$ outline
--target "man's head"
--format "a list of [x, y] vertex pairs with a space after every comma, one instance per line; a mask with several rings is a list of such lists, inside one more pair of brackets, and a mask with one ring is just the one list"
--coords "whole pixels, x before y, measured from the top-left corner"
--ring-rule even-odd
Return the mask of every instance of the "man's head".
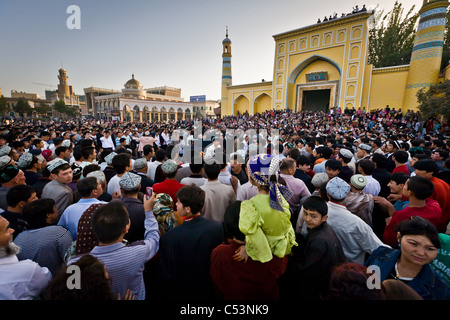
[[308, 228], [312, 229], [317, 227], [324, 223], [327, 219], [328, 207], [326, 201], [322, 198], [318, 196], [310, 196], [304, 201], [303, 206], [304, 216], [304, 220]]
[[187, 216], [194, 215], [201, 212], [205, 201], [205, 192], [199, 187], [195, 185], [191, 185], [189, 186], [185, 186], [179, 189], [176, 194], [177, 201], [176, 205], [178, 214], [181, 216]]
[[146, 174], [148, 170], [148, 163], [146, 158], [138, 158], [140, 159], [136, 159], [134, 163], [134, 168], [136, 172], [142, 173]]
[[81, 198], [87, 199], [88, 198], [97, 198], [102, 195], [103, 192], [101, 184], [95, 177], [86, 177], [77, 182], [77, 188], [79, 195], [80, 193]]
[[222, 169], [222, 165], [214, 161], [210, 162], [206, 162], [204, 165], [204, 171], [209, 180], [214, 181], [212, 180], [217, 180], [220, 173]]
[[391, 194], [402, 194], [404, 186], [409, 177], [406, 173], [402, 172], [397, 172], [393, 174], [392, 174], [391, 178], [387, 186], [391, 189], [390, 190]]
[[235, 153], [230, 156], [230, 164], [231, 170], [232, 172], [237, 174], [241, 171], [243, 167], [241, 166], [244, 164], [244, 160], [240, 154]]
[[423, 177], [417, 176], [413, 176], [408, 179], [405, 184], [403, 190], [403, 195], [409, 198], [415, 198], [419, 200], [425, 200], [433, 194], [434, 190], [434, 184], [428, 179]]
[[310, 169], [310, 161], [309, 157], [308, 157], [304, 155], [301, 155], [297, 157], [296, 162], [298, 169], [302, 170], [304, 172], [308, 172]]
[[429, 179], [434, 176], [439, 172], [439, 169], [436, 162], [430, 159], [424, 159], [416, 162], [415, 163], [413, 167], [416, 175], [422, 177]]
[[296, 161], [293, 159], [288, 157], [286, 158], [285, 158], [281, 161], [280, 168], [279, 168], [281, 173], [288, 175], [294, 175], [296, 170]]
[[71, 151], [68, 147], [62, 146], [55, 148], [55, 153], [56, 157], [58, 157], [62, 159], [69, 159], [71, 155]]
[[47, 169], [49, 170], [51, 179], [59, 182], [63, 184], [67, 184], [71, 182], [72, 182], [73, 176], [73, 171], [69, 163], [68, 162], [58, 158], [57, 159], [50, 161], [47, 165]]
[[363, 159], [358, 162], [358, 169], [361, 174], [368, 176], [372, 175], [372, 173], [375, 169], [375, 165], [371, 160], [367, 159]]
[[84, 161], [91, 162], [92, 162], [97, 159], [96, 158], [97, 154], [95, 148], [93, 147], [85, 147], [81, 149], [82, 153], [82, 156], [83, 154]]
[[396, 150], [393, 155], [393, 159], [396, 163], [401, 164], [405, 164], [408, 160], [409, 157], [408, 152], [401, 150]]
[[36, 190], [30, 186], [26, 185], [18, 185], [9, 189], [6, 195], [6, 199], [8, 206], [8, 210], [16, 212], [23, 212], [25, 205], [37, 199]]
[[154, 149], [152, 145], [145, 145], [143, 148], [143, 156], [149, 159], [154, 157], [155, 155]]
[[118, 174], [122, 174], [129, 171], [133, 170], [131, 158], [132, 160], [132, 158], [130, 154], [126, 153], [121, 153], [117, 155], [112, 159], [112, 165], [115, 170]]
[[25, 185], [26, 183], [26, 179], [23, 171], [11, 164], [9, 164], [1, 169], [0, 172], [0, 182], [3, 186], [10, 187], [17, 185]]
[[449, 157], [449, 153], [447, 150], [441, 149], [438, 149], [434, 150], [431, 156], [431, 159], [435, 161], [444, 161]]
[[112, 201], [98, 208], [94, 213], [92, 217], [92, 228], [100, 243], [105, 244], [111, 244], [122, 240], [124, 235], [128, 232], [130, 225], [130, 221], [128, 213], [122, 202], [118, 201]]
[[334, 159], [329, 159], [325, 164], [325, 168], [326, 172], [329, 177], [329, 179], [331, 179], [339, 175], [342, 165], [341, 161]]
[[140, 189], [141, 185], [142, 177], [139, 175], [130, 172], [126, 172], [120, 179], [119, 181], [119, 185], [121, 190], [121, 193], [125, 196], [127, 196], [137, 194]]

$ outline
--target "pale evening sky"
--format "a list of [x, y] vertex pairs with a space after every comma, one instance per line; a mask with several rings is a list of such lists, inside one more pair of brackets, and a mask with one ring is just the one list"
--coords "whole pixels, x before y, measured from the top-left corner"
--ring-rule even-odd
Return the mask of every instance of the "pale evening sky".
[[[4, 96], [9, 98], [11, 90], [36, 93], [45, 98], [45, 89], [56, 89], [58, 70], [62, 65], [66, 70], [75, 94], [84, 95], [83, 89], [92, 86], [110, 89], [121, 90], [133, 72], [144, 88], [167, 86], [179, 88], [186, 102], [192, 95], [206, 95], [206, 99], [220, 99], [222, 41], [225, 37], [225, 27], [229, 27], [229, 37], [232, 42], [232, 73], [234, 85], [258, 82], [262, 79], [273, 81], [274, 42], [273, 35], [313, 24], [325, 16], [350, 12], [355, 5], [371, 8], [377, 5], [387, 13], [393, 8], [395, 0], [374, 0], [370, 2], [347, 0], [336, 1], [326, 0], [305, 1], [293, 0], [135, 0], [120, 1], [112, 0], [0, 0], [0, 87]], [[80, 9], [80, 30], [69, 30], [66, 23], [71, 14], [65, 13], [70, 5], [77, 5]], [[415, 4], [415, 13], [420, 9], [423, 0], [401, 0], [406, 12]]]

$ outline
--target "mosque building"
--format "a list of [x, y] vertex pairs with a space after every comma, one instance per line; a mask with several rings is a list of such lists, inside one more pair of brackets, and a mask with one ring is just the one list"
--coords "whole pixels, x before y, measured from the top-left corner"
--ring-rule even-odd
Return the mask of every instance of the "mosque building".
[[113, 120], [141, 122], [146, 121], [162, 121], [191, 119], [193, 112], [193, 106], [191, 102], [185, 102], [181, 95], [181, 89], [164, 86], [155, 88], [145, 89], [133, 74], [131, 79], [126, 82], [122, 90], [117, 90], [103, 89], [94, 87], [84, 88], [87, 105], [87, 110], [95, 117], [99, 117], [104, 119]]
[[418, 109], [416, 94], [418, 90], [450, 78], [450, 65], [440, 74], [446, 19], [446, 13], [449, 2], [445, 0], [424, 0], [419, 13], [419, 23], [417, 29], [410, 64], [377, 69], [368, 63], [369, 39], [369, 30], [373, 22], [375, 10], [364, 9], [304, 27], [274, 35], [275, 49], [273, 80], [241, 85], [232, 85], [231, 58], [231, 41], [228, 36], [228, 29], [223, 43], [222, 67], [221, 116], [241, 114], [247, 112], [251, 115], [272, 109], [281, 110], [290, 109], [296, 111], [327, 111], [332, 108], [364, 110], [382, 109], [388, 106], [405, 111]]

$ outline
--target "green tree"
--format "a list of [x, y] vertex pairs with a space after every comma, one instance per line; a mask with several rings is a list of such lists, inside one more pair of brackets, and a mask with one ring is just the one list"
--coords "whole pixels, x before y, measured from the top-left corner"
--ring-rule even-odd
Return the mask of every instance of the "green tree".
[[423, 116], [426, 118], [435, 116], [436, 117], [442, 116], [449, 121], [450, 117], [450, 80], [448, 79], [441, 83], [434, 84], [427, 88], [423, 88], [418, 91], [416, 95], [418, 99], [419, 104], [418, 108]]
[[23, 99], [19, 99], [13, 108], [16, 113], [22, 114], [27, 113], [25, 114], [30, 115], [31, 114], [33, 110], [27, 101]]
[[10, 111], [10, 108], [4, 96], [2, 94], [0, 97], [0, 114], [4, 114]]
[[419, 16], [418, 12], [413, 14], [415, 6], [414, 4], [403, 18], [404, 9], [401, 3], [396, 1], [392, 10], [385, 15], [383, 10], [376, 15], [375, 14], [372, 27], [369, 31], [369, 63], [376, 67], [384, 67], [409, 64], [415, 37], [415, 28], [417, 20]]
[[43, 102], [42, 101], [39, 105], [35, 106], [35, 110], [38, 114], [43, 116], [47, 116], [47, 114], [51, 111], [51, 107], [47, 104]]

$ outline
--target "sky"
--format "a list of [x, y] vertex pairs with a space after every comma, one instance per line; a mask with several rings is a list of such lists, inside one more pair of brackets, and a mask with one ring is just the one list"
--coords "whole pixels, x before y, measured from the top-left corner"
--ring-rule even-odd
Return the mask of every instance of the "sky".
[[[58, 83], [58, 71], [62, 66], [66, 71], [75, 94], [84, 95], [84, 89], [91, 86], [108, 89], [121, 90], [134, 73], [145, 89], [164, 85], [181, 89], [181, 95], [188, 102], [190, 96], [203, 95], [212, 100], [221, 99], [222, 43], [227, 25], [232, 43], [232, 69], [233, 85], [259, 82], [263, 79], [272, 82], [275, 45], [272, 35], [314, 24], [321, 17], [350, 12], [354, 6], [377, 7], [387, 12], [393, 8], [395, 0], [375, 0], [371, 2], [321, 0], [310, 1], [298, 0], [111, 0], [0, 0], [0, 87], [4, 96], [9, 98], [12, 90], [36, 93], [45, 99], [45, 90], [55, 90]], [[73, 11], [66, 12], [70, 5], [76, 5], [80, 10], [79, 29], [69, 29], [66, 23], [73, 24]], [[414, 4], [416, 13], [420, 8], [423, 0], [403, 0], [402, 5], [407, 12]]]

